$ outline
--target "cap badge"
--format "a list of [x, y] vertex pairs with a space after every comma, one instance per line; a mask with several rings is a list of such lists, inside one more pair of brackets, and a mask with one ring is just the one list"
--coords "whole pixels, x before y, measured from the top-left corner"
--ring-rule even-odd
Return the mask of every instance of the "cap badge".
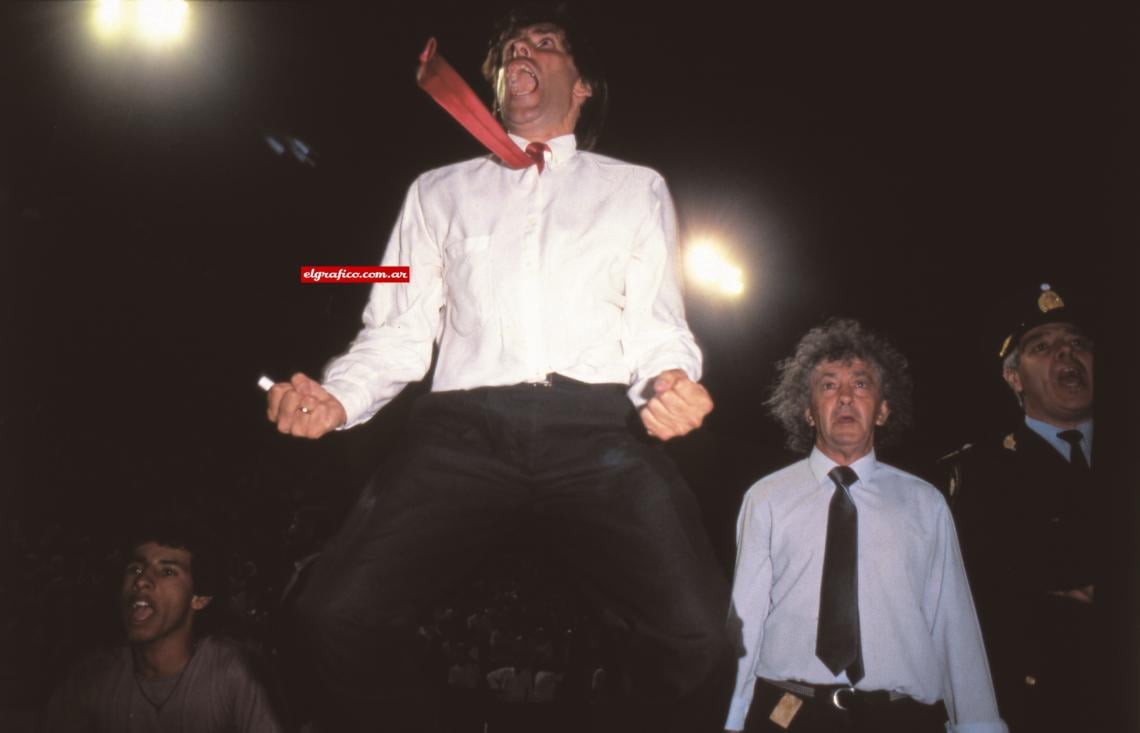
[[1048, 284], [1042, 284], [1043, 291], [1038, 298], [1037, 303], [1039, 310], [1043, 313], [1047, 313], [1058, 308], [1064, 307], [1064, 302], [1058, 294], [1050, 288]]

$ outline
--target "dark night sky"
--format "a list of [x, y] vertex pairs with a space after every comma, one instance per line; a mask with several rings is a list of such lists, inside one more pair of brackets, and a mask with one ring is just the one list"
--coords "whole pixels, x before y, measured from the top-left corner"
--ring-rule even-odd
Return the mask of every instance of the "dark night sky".
[[[297, 501], [343, 504], [399, 433], [405, 400], [365, 427], [309, 445], [278, 437], [265, 421], [257, 376], [317, 371], [355, 332], [366, 293], [364, 286], [301, 286], [296, 273], [302, 264], [367, 264], [378, 258], [407, 185], [423, 170], [480, 154], [480, 147], [414, 86], [415, 59], [428, 35], [438, 35], [441, 52], [479, 91], [478, 67], [490, 24], [504, 3], [406, 3], [346, 6], [222, 2], [191, 6], [193, 28], [183, 45], [161, 52], [130, 45], [100, 47], [88, 31], [88, 5], [76, 3], [15, 4], [0, 9], [0, 238], [5, 272], [0, 327], [7, 394], [0, 403], [6, 512], [82, 523], [101, 516], [116, 527], [149, 501], [174, 494], [278, 526]], [[750, 290], [742, 301], [720, 302], [690, 290], [690, 323], [706, 350], [707, 383], [719, 405], [705, 431], [674, 449], [700, 488], [714, 528], [727, 526], [749, 481], [790, 459], [761, 407], [774, 366], [803, 331], [830, 315], [854, 315], [889, 333], [913, 361], [919, 428], [895, 461], [922, 473], [941, 452], [997, 432], [1016, 411], [997, 378], [995, 304], [1015, 286], [1024, 292], [1043, 280], [1083, 293], [1111, 332], [1135, 333], [1135, 187], [1136, 16], [1099, 10], [929, 9], [918, 3], [832, 10], [781, 3], [701, 2], [697, 11], [669, 12], [659, 3], [598, 5], [596, 42], [608, 59], [612, 107], [598, 152], [656, 167], [669, 179], [688, 236], [717, 230], [747, 268]], [[317, 152], [315, 168], [273, 154], [262, 138], [268, 132], [299, 136]]]

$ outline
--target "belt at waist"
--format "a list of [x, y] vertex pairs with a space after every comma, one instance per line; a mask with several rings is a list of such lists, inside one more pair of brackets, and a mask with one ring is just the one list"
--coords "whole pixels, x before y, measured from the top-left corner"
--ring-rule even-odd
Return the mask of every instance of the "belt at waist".
[[846, 710], [852, 702], [868, 704], [882, 704], [912, 699], [908, 696], [900, 692], [883, 690], [875, 691], [858, 690], [849, 685], [815, 685], [810, 683], [787, 680], [772, 680], [761, 678], [762, 682], [804, 698], [831, 705], [840, 710]]
[[516, 385], [508, 385], [508, 387], [527, 387], [546, 388], [558, 386], [601, 387], [612, 389], [618, 388], [624, 391], [629, 385], [614, 383], [597, 383], [585, 382], [565, 376], [555, 372], [550, 372], [543, 378], [539, 380], [522, 382]]

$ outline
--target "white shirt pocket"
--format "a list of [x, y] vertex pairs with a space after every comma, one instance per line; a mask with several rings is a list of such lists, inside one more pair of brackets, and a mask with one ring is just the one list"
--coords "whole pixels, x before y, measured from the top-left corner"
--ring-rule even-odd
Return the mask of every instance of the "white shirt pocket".
[[444, 274], [446, 318], [457, 333], [463, 336], [472, 335], [489, 319], [494, 307], [493, 300], [494, 295], [492, 286], [490, 235], [467, 237], [444, 245]]

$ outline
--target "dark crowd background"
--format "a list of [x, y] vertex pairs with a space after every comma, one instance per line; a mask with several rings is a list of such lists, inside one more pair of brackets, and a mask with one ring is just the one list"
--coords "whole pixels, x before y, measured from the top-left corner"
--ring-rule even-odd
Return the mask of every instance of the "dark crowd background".
[[[430, 35], [460, 73], [482, 92], [478, 69], [492, 22], [507, 2], [427, 4], [192, 3], [188, 38], [170, 49], [96, 42], [87, 3], [9, 3], [0, 8], [0, 378], [0, 709], [16, 715], [40, 703], [81, 649], [115, 636], [116, 547], [121, 536], [156, 509], [203, 517], [229, 555], [231, 629], [271, 655], [282, 593], [296, 562], [320, 548], [372, 471], [398, 444], [416, 385], [365, 426], [311, 443], [280, 437], [266, 421], [258, 375], [316, 374], [355, 334], [368, 289], [355, 285], [300, 285], [299, 266], [376, 262], [408, 184], [421, 171], [480, 154], [481, 149], [413, 84], [416, 57]], [[832, 314], [857, 317], [888, 334], [910, 358], [916, 383], [917, 429], [887, 460], [934, 479], [936, 458], [964, 444], [998, 436], [1019, 414], [997, 372], [1005, 299], [1047, 280], [1098, 323], [1098, 461], [1110, 477], [1105, 516], [1120, 585], [1129, 590], [1119, 612], [1122, 649], [1135, 649], [1136, 481], [1127, 464], [1136, 437], [1137, 35], [1137, 11], [1121, 6], [855, 4], [837, 9], [764, 2], [708, 2], [671, 10], [657, 3], [584, 4], [596, 44], [608, 60], [612, 108], [597, 151], [654, 167], [670, 181], [686, 241], [715, 234], [746, 272], [747, 292], [736, 300], [688, 289], [689, 320], [706, 353], [706, 383], [718, 405], [702, 430], [667, 447], [698, 493], [715, 547], [731, 571], [735, 509], [752, 480], [793, 459], [762, 407], [775, 365], [804, 331]], [[474, 613], [507, 619], [515, 597], [540, 608], [498, 628], [530, 651], [546, 642], [567, 663], [566, 634], [579, 633], [576, 649], [605, 650], [596, 623], [539, 557], [505, 560], [425, 614], [422, 632], [442, 670], [474, 644], [465, 621]], [[1111, 679], [1135, 679], [1135, 655], [1124, 655]]]

